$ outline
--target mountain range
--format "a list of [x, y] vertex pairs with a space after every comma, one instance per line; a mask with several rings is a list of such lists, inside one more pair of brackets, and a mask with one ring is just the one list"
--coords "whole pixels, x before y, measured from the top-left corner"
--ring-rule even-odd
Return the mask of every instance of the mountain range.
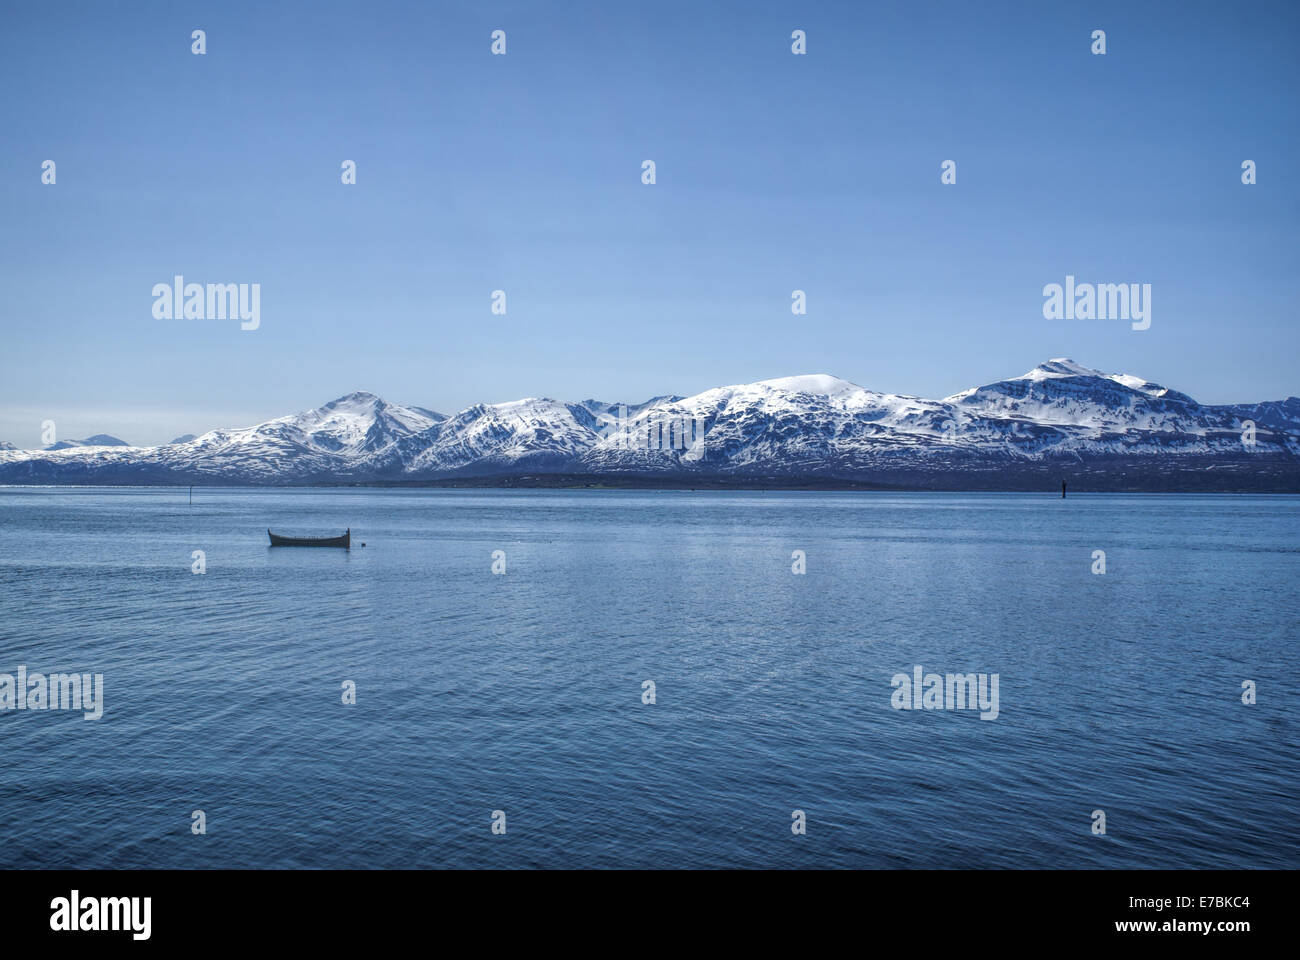
[[938, 401], [876, 392], [822, 373], [716, 388], [688, 397], [662, 396], [637, 404], [535, 398], [473, 406], [450, 416], [359, 391], [319, 407], [245, 428], [221, 429], [150, 448], [108, 444], [25, 451], [0, 442], [0, 483], [110, 484], [479, 484], [707, 486], [805, 486], [952, 489], [1053, 490], [1066, 480], [1077, 490], [1220, 490], [1300, 492], [1300, 397], [1250, 404], [1204, 405], [1170, 388], [1131, 375], [1102, 373], [1066, 359], [1053, 359], [1020, 376], [973, 388]]
[[80, 440], [59, 441], [43, 448], [48, 451], [61, 450], [76, 447], [119, 446], [130, 446], [127, 442], [108, 434], [99, 434]]

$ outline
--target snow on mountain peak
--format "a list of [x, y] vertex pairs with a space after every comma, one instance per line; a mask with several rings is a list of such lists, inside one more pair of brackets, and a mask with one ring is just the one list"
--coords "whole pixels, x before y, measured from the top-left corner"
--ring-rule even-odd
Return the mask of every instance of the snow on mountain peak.
[[792, 393], [804, 393], [816, 396], [838, 396], [846, 393], [861, 391], [861, 387], [848, 381], [826, 374], [811, 374], [759, 381], [756, 386], [765, 387], [780, 391]]
[[386, 405], [385, 401], [376, 395], [366, 391], [354, 391], [323, 404], [318, 410], [372, 410]]
[[984, 416], [1030, 420], [1040, 423], [1081, 427], [1092, 431], [1157, 430], [1176, 431], [1188, 416], [1194, 417], [1199, 406], [1192, 398], [1141, 378], [1125, 374], [1110, 374], [1081, 365], [1068, 358], [1054, 358], [1039, 365], [1026, 374], [967, 390], [946, 398], [948, 402]]
[[1019, 379], [1024, 380], [1043, 380], [1062, 377], [1086, 377], [1109, 380], [1136, 391], [1155, 397], [1165, 396], [1170, 393], [1168, 389], [1160, 385], [1129, 374], [1110, 374], [1083, 366], [1068, 358], [1055, 358], [1040, 365]]
[[1097, 370], [1085, 367], [1068, 358], [1053, 358], [1039, 365], [1018, 379], [1040, 380], [1055, 377], [1073, 376], [1106, 377], [1107, 375]]
[[1152, 397], [1167, 397], [1192, 402], [1190, 398], [1170, 390], [1159, 384], [1128, 374], [1110, 374], [1084, 366], [1067, 357], [1049, 359], [1022, 375], [982, 386], [970, 388], [945, 398], [945, 402], [955, 403], [968, 402], [975, 396], [995, 391], [1004, 392], [1012, 385], [1035, 384], [1045, 384], [1069, 378], [1084, 378], [1102, 381], [1108, 381]]
[[106, 434], [98, 434], [81, 440], [71, 440], [59, 441], [45, 448], [48, 451], [54, 451], [75, 448], [110, 447], [130, 447], [128, 443], [116, 437]]

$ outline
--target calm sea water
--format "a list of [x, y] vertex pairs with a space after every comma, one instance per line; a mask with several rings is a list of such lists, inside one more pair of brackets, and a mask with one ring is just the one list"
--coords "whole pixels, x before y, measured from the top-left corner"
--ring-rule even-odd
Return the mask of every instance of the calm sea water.
[[[1300, 742], [1293, 712], [1300, 703], [1300, 497], [1071, 496], [820, 493], [196, 490], [192, 508], [183, 489], [42, 489], [0, 488], [0, 670], [102, 672], [106, 712], [98, 722], [63, 712], [0, 712], [0, 867], [1300, 867]], [[1000, 715], [891, 709], [891, 676], [928, 671], [998, 673]], [[265, 529], [309, 535], [353, 529], [353, 551], [269, 549]], [[791, 834], [792, 810], [806, 811], [807, 835]], [[1244, 679], [1258, 683], [1258, 704], [1241, 704]], [[206, 812], [207, 835], [191, 834], [193, 810]], [[807, 575], [792, 574], [792, 551], [806, 551]], [[206, 574], [191, 573], [192, 550], [206, 551]], [[1091, 812], [1106, 813], [1107, 835], [1093, 836]], [[506, 812], [506, 834], [490, 832], [492, 810]], [[357, 704], [341, 703], [342, 681], [356, 682]], [[655, 681], [657, 704], [642, 704], [642, 681]], [[1106, 551], [1106, 575], [1093, 575], [1093, 550]], [[506, 574], [491, 573], [494, 550], [506, 552]]]

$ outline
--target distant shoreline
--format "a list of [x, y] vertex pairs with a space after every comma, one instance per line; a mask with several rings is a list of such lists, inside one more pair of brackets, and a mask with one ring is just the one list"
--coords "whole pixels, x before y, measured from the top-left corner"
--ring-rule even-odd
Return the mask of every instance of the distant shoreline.
[[[344, 490], [440, 490], [591, 490], [595, 491], [750, 492], [969, 493], [1038, 495], [1060, 500], [1060, 485], [998, 484], [979, 485], [937, 484], [927, 485], [841, 480], [754, 478], [735, 479], [703, 478], [691, 483], [665, 478], [622, 478], [563, 475], [530, 475], [514, 477], [487, 477], [427, 480], [361, 481], [327, 480], [295, 482], [252, 483], [227, 480], [186, 483], [177, 481], [76, 483], [40, 482], [0, 482], [0, 489], [137, 489], [283, 491], [339, 489]], [[1199, 494], [1300, 496], [1300, 482], [1284, 485], [1231, 483], [1241, 477], [1201, 477], [1199, 482], [1165, 486], [1120, 482], [1087, 484], [1076, 480], [1067, 480], [1067, 497], [1094, 494], [1145, 494], [1160, 495]], [[1209, 480], [1223, 480], [1221, 485]]]

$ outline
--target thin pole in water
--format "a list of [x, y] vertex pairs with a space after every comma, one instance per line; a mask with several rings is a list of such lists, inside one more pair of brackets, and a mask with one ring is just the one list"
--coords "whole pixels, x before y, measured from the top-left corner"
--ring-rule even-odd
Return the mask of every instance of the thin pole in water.
[[192, 508], [192, 491], [193, 489], [192, 484], [189, 488], [189, 504]]

